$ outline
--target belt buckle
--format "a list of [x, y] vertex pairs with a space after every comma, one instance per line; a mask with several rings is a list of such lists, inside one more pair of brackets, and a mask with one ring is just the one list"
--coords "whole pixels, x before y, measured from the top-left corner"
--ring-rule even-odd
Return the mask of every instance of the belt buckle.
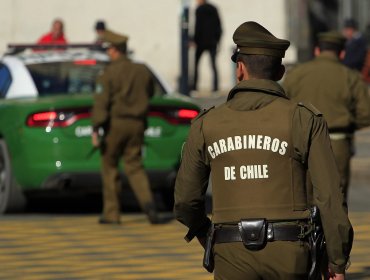
[[307, 235], [309, 231], [306, 231], [306, 227], [304, 225], [300, 224], [299, 227], [300, 225], [300, 232], [298, 236], [298, 239], [304, 239]]

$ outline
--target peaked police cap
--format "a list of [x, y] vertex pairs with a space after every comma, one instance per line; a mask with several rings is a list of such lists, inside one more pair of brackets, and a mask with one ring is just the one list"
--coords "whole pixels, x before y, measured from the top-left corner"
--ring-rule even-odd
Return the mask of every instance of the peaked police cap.
[[336, 31], [332, 31], [328, 32], [318, 33], [318, 41], [321, 42], [325, 42], [337, 45], [342, 48], [344, 47], [346, 40], [346, 38], [340, 33]]
[[117, 47], [121, 47], [126, 45], [128, 40], [128, 37], [124, 35], [121, 35], [117, 33], [113, 32], [109, 30], [105, 30], [103, 34], [102, 39], [106, 45], [107, 43], [109, 48], [110, 45]]
[[265, 55], [269, 56], [273, 56], [282, 58], [285, 56], [285, 52], [291, 43], [287, 40], [277, 38], [272, 34], [265, 28], [259, 24], [253, 21], [249, 21], [242, 24], [236, 29], [233, 35], [233, 40], [237, 46], [235, 52], [231, 58], [235, 63], [236, 61], [237, 54]]

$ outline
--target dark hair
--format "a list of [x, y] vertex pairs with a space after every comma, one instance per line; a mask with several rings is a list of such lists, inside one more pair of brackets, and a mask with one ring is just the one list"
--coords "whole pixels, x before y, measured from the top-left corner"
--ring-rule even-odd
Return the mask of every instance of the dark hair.
[[273, 79], [277, 75], [279, 70], [282, 63], [282, 58], [273, 56], [261, 55], [254, 55], [238, 54], [237, 60], [243, 63], [246, 67], [250, 76], [260, 79]]
[[335, 52], [339, 57], [340, 52], [344, 49], [344, 45], [341, 45], [343, 46], [334, 43], [328, 42], [320, 42], [319, 41], [318, 46], [321, 52], [324, 51], [330, 51]]
[[357, 31], [358, 27], [358, 23], [355, 19], [351, 18], [349, 18], [345, 20], [344, 23], [344, 27], [356, 29]]
[[107, 29], [105, 27], [105, 22], [103, 21], [97, 21], [95, 25], [95, 29], [98, 30], [103, 30]]

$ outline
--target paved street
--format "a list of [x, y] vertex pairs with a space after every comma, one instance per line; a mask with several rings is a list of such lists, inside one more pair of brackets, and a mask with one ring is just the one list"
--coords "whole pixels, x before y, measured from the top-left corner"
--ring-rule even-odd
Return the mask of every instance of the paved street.
[[[183, 240], [185, 228], [173, 220], [163, 225], [150, 225], [144, 215], [136, 213], [123, 213], [122, 218], [122, 225], [97, 225], [98, 210], [89, 208], [88, 211], [79, 210], [74, 213], [63, 213], [31, 210], [26, 213], [0, 216], [0, 280], [25, 279], [35, 280], [52, 279], [90, 279], [159, 280], [172, 279], [195, 280], [212, 279], [212, 275], [206, 272], [201, 266], [202, 258], [202, 248], [195, 242], [188, 244]], [[355, 230], [355, 239], [352, 256], [352, 262], [347, 279], [370, 279], [370, 172], [370, 130], [365, 130], [357, 134], [356, 139], [357, 153], [352, 163], [353, 175], [350, 193], [350, 217]], [[214, 104], [225, 98], [223, 94], [212, 100]], [[203, 105], [207, 97], [203, 100], [198, 99]]]
[[[28, 214], [7, 216], [1, 219], [0, 236], [0, 279], [32, 279], [36, 280], [49, 279], [125, 279], [130, 280], [201, 279], [212, 279], [211, 275], [201, 268], [202, 251], [196, 242], [188, 244], [183, 240], [184, 228], [179, 224], [173, 221], [168, 224], [153, 226], [148, 224], [144, 216], [140, 214], [123, 215], [123, 225], [119, 226], [100, 225], [96, 223], [97, 215], [33, 215]], [[348, 279], [370, 279], [370, 238], [369, 213], [353, 212], [351, 217], [356, 233], [351, 266]]]
[[0, 235], [0, 279], [125, 279], [129, 280], [140, 279], [209, 279], [209, 275], [201, 267], [201, 249], [195, 242], [189, 245], [183, 240], [184, 230], [180, 224], [174, 222], [164, 225], [153, 226], [147, 223], [146, 218], [140, 214], [123, 215], [123, 225], [98, 225], [96, 215], [28, 215], [7, 216], [1, 220]]

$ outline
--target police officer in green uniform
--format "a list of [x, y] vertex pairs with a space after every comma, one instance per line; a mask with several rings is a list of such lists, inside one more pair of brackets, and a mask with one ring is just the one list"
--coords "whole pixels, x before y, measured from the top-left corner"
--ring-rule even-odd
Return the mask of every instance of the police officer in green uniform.
[[[188, 242], [196, 236], [204, 248], [207, 233], [210, 228], [214, 229], [213, 250], [215, 279], [235, 280], [272, 279], [307, 279], [310, 268], [310, 253], [306, 240], [309, 229], [308, 219], [310, 205], [318, 205], [326, 238], [330, 278], [343, 279], [353, 240], [353, 231], [339, 186], [339, 177], [330, 144], [326, 123], [320, 112], [311, 106], [292, 102], [286, 97], [283, 89], [277, 82], [284, 75], [284, 67], [281, 63], [290, 42], [276, 37], [256, 22], [245, 22], [236, 29], [233, 39], [237, 47], [232, 59], [236, 64], [236, 75], [239, 82], [230, 92], [226, 103], [204, 112], [193, 122], [183, 152], [182, 162], [177, 177], [175, 188], [175, 217], [190, 229], [185, 238]], [[212, 223], [205, 213], [205, 198], [209, 177], [212, 182], [213, 206]], [[305, 184], [307, 171], [311, 174], [313, 188], [307, 188]]]
[[[153, 95], [154, 83], [151, 73], [144, 65], [132, 62], [126, 55], [127, 43], [127, 37], [108, 30], [103, 33], [103, 40], [108, 46], [107, 52], [111, 61], [102, 74], [98, 79], [98, 94], [96, 94], [92, 111], [93, 132], [92, 137], [93, 146], [100, 146], [103, 184], [103, 213], [99, 221], [101, 223], [120, 223], [120, 196], [121, 186], [119, 170], [119, 160], [123, 159], [125, 173], [142, 209], [146, 212], [151, 223], [158, 223], [158, 219], [148, 179], [142, 164], [141, 152], [143, 144], [145, 126], [150, 97]], [[99, 128], [104, 128], [104, 139], [99, 139]]]
[[356, 130], [370, 125], [370, 100], [366, 84], [363, 82], [359, 73], [343, 65], [340, 61], [344, 56], [345, 37], [334, 31], [323, 33], [318, 34], [318, 45], [315, 49], [315, 59], [306, 63], [300, 65], [291, 70], [286, 76], [283, 85], [287, 95], [292, 99], [298, 102], [310, 102], [323, 113], [328, 125], [332, 147], [340, 174], [341, 186], [346, 199], [347, 200], [350, 177], [350, 160], [353, 153], [353, 135]]

